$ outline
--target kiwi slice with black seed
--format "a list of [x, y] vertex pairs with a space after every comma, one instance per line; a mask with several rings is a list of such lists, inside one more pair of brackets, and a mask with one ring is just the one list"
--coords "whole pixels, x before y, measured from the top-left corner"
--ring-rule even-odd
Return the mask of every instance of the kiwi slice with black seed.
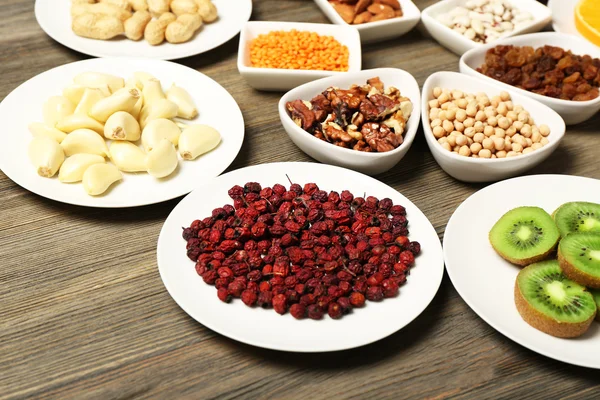
[[596, 316], [596, 318], [599, 322], [600, 320], [600, 290], [594, 289], [589, 289], [589, 291], [592, 295], [598, 309]]
[[600, 234], [600, 204], [588, 202], [570, 202], [562, 205], [552, 214], [562, 237], [574, 232], [592, 232]]
[[555, 248], [560, 236], [559, 232], [551, 216], [545, 211], [538, 207], [519, 207], [509, 211], [500, 218], [492, 228], [489, 234], [489, 239], [492, 246], [500, 256], [512, 263], [522, 266], [547, 259]]
[[558, 253], [558, 258], [561, 267], [567, 277], [572, 280], [582, 285], [592, 288], [600, 289], [600, 234], [584, 232], [576, 232], [568, 235], [560, 241]]
[[537, 329], [553, 336], [565, 338], [577, 337], [586, 332], [597, 313], [597, 306], [592, 295], [582, 286], [568, 279], [562, 272], [558, 261], [550, 260], [529, 265], [519, 272], [515, 285], [515, 302], [518, 311], [526, 322]]

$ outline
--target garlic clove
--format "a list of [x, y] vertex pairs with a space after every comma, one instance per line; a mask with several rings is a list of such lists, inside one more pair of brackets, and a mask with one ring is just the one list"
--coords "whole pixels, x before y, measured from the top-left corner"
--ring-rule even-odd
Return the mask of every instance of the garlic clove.
[[136, 87], [140, 90], [143, 90], [144, 86], [146, 82], [147, 81], [151, 79], [156, 79], [154, 76], [146, 72], [134, 72], [134, 73], [128, 80], [125, 86], [129, 86]]
[[60, 168], [58, 178], [60, 182], [69, 183], [78, 182], [82, 180], [84, 172], [92, 165], [105, 163], [104, 157], [93, 154], [77, 153], [69, 157], [65, 160]]
[[162, 86], [159, 80], [155, 78], [147, 79], [143, 84], [143, 90], [142, 92], [144, 100], [144, 104], [150, 106], [157, 100], [165, 99], [165, 95], [162, 89]]
[[124, 87], [124, 79], [120, 77], [108, 74], [95, 72], [85, 72], [77, 75], [74, 79], [74, 83], [87, 87], [91, 88], [95, 88], [103, 85], [107, 85], [112, 93], [114, 93], [118, 90]]
[[113, 165], [104, 163], [102, 164], [95, 164], [88, 167], [85, 171], [82, 178], [83, 187], [88, 194], [94, 196], [102, 194], [114, 183], [122, 179], [122, 173]]
[[64, 152], [60, 144], [56, 141], [47, 137], [34, 137], [30, 143], [28, 149], [28, 153], [30, 160], [36, 168], [38, 175], [48, 178], [54, 176], [61, 166], [65, 158]]
[[119, 90], [112, 95], [97, 102], [92, 108], [90, 112], [90, 116], [99, 121], [104, 122], [113, 114], [119, 111], [123, 111], [128, 112], [132, 110], [136, 104], [140, 96], [139, 90], [134, 88], [127, 88], [124, 90]]
[[173, 84], [166, 94], [167, 98], [178, 106], [178, 111], [177, 116], [181, 118], [188, 119], [193, 119], [198, 115], [198, 111], [196, 107], [192, 98], [186, 90]]
[[67, 135], [63, 132], [55, 128], [49, 126], [43, 123], [36, 123], [38, 122], [29, 124], [28, 128], [31, 133], [34, 137], [41, 137], [39, 136], [51, 138], [59, 143], [61, 143]]
[[77, 129], [69, 134], [62, 142], [61, 145], [66, 155], [71, 156], [78, 153], [95, 154], [103, 157], [108, 156], [108, 149], [104, 140], [99, 134], [89, 129]]
[[119, 140], [136, 141], [140, 139], [141, 133], [140, 127], [136, 119], [130, 114], [122, 110], [111, 115], [106, 122], [104, 128], [104, 136], [108, 139]]
[[150, 151], [146, 157], [145, 164], [149, 174], [156, 178], [163, 178], [174, 172], [178, 165], [178, 159], [176, 150], [172, 142], [167, 139], [161, 139], [155, 147]]
[[126, 172], [137, 172], [146, 171], [146, 154], [137, 146], [130, 142], [124, 141], [114, 141], [110, 147], [110, 157], [112, 161], [117, 167], [120, 170]]
[[147, 153], [150, 151], [163, 139], [169, 140], [174, 146], [178, 145], [179, 138], [181, 131], [173, 121], [166, 119], [157, 119], [152, 121], [143, 129], [141, 137], [142, 145]]
[[69, 116], [62, 119], [56, 126], [56, 128], [64, 132], [69, 133], [76, 130], [81, 129], [90, 129], [98, 133], [102, 134], [104, 129], [102, 124], [89, 116], [78, 114], [74, 114]]
[[79, 114], [88, 116], [91, 109], [96, 103], [106, 97], [100, 89], [94, 88], [86, 88], [82, 97], [80, 101], [74, 111], [74, 114]]
[[[63, 89], [63, 96], [67, 98], [74, 104], [79, 104], [83, 96], [85, 91], [88, 87], [76, 84], [72, 84]], [[92, 87], [100, 90], [105, 98], [111, 95], [110, 90], [106, 84], [96, 87]]]
[[142, 107], [143, 107], [143, 96], [140, 96], [133, 108], [131, 109], [129, 113], [137, 120], [139, 119]]
[[199, 156], [212, 150], [218, 146], [221, 141], [221, 136], [217, 130], [207, 125], [191, 125], [183, 130], [179, 138], [179, 153], [184, 160], [193, 160]]
[[43, 108], [43, 116], [44, 122], [48, 125], [52, 127], [56, 127], [57, 123], [62, 119], [74, 113], [75, 105], [67, 98], [63, 96], [52, 96], [44, 103]]
[[177, 116], [178, 108], [176, 104], [166, 99], [161, 99], [156, 101], [151, 105], [144, 104], [144, 106], [141, 111], [139, 121], [140, 119], [140, 125], [142, 129], [151, 121], [157, 119], [168, 119], [173, 118]]
[[189, 125], [176, 120], [172, 120], [182, 131], [188, 127]]

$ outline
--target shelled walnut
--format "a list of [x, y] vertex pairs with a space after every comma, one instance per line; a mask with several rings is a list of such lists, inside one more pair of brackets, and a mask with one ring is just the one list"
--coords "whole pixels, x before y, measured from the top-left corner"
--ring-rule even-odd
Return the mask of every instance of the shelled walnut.
[[286, 108], [290, 116], [298, 126], [320, 139], [340, 147], [368, 152], [385, 152], [393, 150], [402, 144], [404, 131], [412, 110], [412, 104], [409, 98], [403, 97], [398, 89], [394, 87], [385, 88], [383, 82], [376, 77], [368, 80], [364, 86], [354, 85], [347, 90], [334, 87], [329, 88], [309, 101], [299, 99], [287, 103]]
[[346, 23], [355, 25], [384, 20], [403, 16], [403, 12], [399, 0], [330, 0], [329, 2]]

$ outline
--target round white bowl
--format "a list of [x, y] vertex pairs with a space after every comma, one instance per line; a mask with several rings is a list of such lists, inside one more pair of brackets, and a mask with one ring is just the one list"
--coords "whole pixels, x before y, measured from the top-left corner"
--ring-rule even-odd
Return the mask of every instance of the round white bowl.
[[[428, 7], [422, 11], [421, 19], [425, 27], [432, 37], [442, 45], [458, 55], [461, 55], [469, 50], [481, 47], [483, 44], [470, 40], [446, 26], [436, 19], [441, 15], [446, 13], [458, 6], [463, 6], [467, 0], [442, 0]], [[533, 20], [527, 25], [522, 28], [518, 29], [506, 34], [502, 37], [510, 37], [532, 32], [536, 32], [542, 29], [551, 22], [552, 17], [550, 9], [542, 4], [535, 0], [520, 0], [514, 4], [520, 10], [530, 12], [533, 16]]]
[[422, 98], [422, 119], [425, 138], [434, 158], [446, 173], [459, 180], [467, 182], [487, 182], [500, 180], [518, 175], [539, 164], [551, 155], [558, 146], [565, 133], [565, 124], [562, 118], [554, 111], [548, 107], [520, 93], [510, 90], [506, 90], [510, 95], [514, 105], [521, 105], [530, 113], [537, 125], [546, 124], [550, 128], [549, 143], [541, 148], [528, 154], [508, 158], [496, 159], [486, 159], [466, 157], [446, 150], [437, 141], [430, 126], [429, 115], [429, 101], [433, 99], [433, 88], [437, 87], [460, 90], [466, 93], [472, 93], [485, 92], [489, 97], [497, 95], [504, 89], [492, 83], [476, 78], [453, 72], [438, 72], [431, 75], [424, 84]]
[[509, 85], [479, 73], [476, 69], [484, 63], [486, 51], [498, 45], [532, 46], [536, 48], [548, 45], [560, 47], [566, 50], [570, 50], [577, 55], [589, 55], [595, 58], [600, 58], [600, 48], [577, 36], [553, 32], [541, 32], [515, 37], [500, 40], [491, 44], [474, 49], [469, 51], [462, 56], [459, 63], [459, 68], [461, 73], [480, 78], [488, 82], [492, 82], [504, 88], [534, 99], [548, 106], [561, 115], [567, 125], [571, 125], [583, 122], [590, 118], [600, 110], [600, 96], [595, 99], [587, 101], [574, 101], [558, 99], [538, 94]]
[[282, 22], [250, 21], [241, 29], [237, 64], [240, 74], [244, 77], [248, 84], [256, 89], [270, 91], [288, 90], [304, 83], [330, 76], [344, 74], [345, 72], [313, 70], [264, 68], [250, 67], [250, 41], [257, 37], [258, 35], [280, 30], [287, 31], [293, 30], [314, 32], [320, 35], [332, 36], [349, 50], [348, 72], [361, 71], [362, 54], [360, 38], [357, 30], [348, 25], [344, 26], [340, 25], [292, 22]]
[[[392, 68], [379, 68], [329, 77], [305, 84], [294, 89], [283, 95], [279, 103], [279, 115], [284, 128], [291, 139], [300, 149], [313, 158], [321, 162], [351, 169], [370, 175], [374, 175], [385, 172], [397, 164], [405, 156], [413, 141], [419, 124], [420, 108], [420, 93], [418, 84], [413, 76], [404, 70]], [[389, 152], [375, 153], [363, 152], [339, 147], [319, 139], [296, 125], [288, 114], [285, 106], [287, 102], [299, 99], [308, 100], [332, 86], [343, 88], [348, 88], [354, 84], [365, 84], [366, 80], [378, 76], [386, 87], [394, 86], [406, 97], [410, 99], [413, 105], [413, 111], [407, 123], [403, 137], [403, 143], [397, 148]]]
[[402, 17], [356, 25], [347, 24], [329, 2], [328, 0], [313, 0], [328, 18], [332, 23], [352, 27], [358, 30], [362, 43], [369, 43], [382, 41], [401, 36], [413, 29], [417, 25], [420, 20], [421, 14], [419, 8], [410, 0], [399, 0], [403, 13]]

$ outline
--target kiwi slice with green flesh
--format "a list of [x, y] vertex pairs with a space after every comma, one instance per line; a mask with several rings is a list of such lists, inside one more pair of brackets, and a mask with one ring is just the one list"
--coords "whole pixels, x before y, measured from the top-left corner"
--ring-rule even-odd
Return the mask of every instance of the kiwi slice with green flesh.
[[579, 336], [586, 332], [597, 313], [597, 306], [592, 295], [582, 286], [570, 280], [562, 273], [559, 263], [555, 260], [549, 260], [529, 265], [519, 272], [515, 285], [515, 303], [518, 311], [526, 322], [537, 329], [553, 336], [567, 338]]
[[492, 246], [500, 256], [512, 263], [523, 266], [546, 259], [555, 248], [560, 236], [559, 232], [551, 216], [541, 208], [535, 207], [520, 207], [511, 210], [502, 216], [492, 228], [489, 234], [489, 239]]
[[552, 214], [562, 237], [574, 232], [594, 232], [600, 234], [600, 204], [585, 202], [570, 202], [562, 205]]
[[592, 289], [590, 289], [589, 292], [591, 293], [598, 308], [597, 315], [596, 313], [596, 318], [599, 322], [600, 320], [600, 290]]
[[600, 289], [600, 234], [579, 232], [575, 232], [568, 235], [560, 241], [558, 253], [558, 258], [561, 267], [567, 277], [576, 282], [587, 287]]

